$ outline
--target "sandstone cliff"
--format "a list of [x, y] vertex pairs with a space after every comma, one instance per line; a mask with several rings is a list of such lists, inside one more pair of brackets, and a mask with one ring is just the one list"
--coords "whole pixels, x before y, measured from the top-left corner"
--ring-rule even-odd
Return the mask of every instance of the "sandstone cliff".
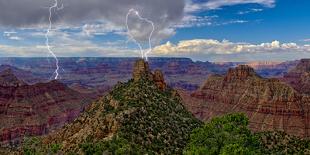
[[218, 75], [210, 76], [201, 88], [190, 96], [182, 95], [188, 108], [199, 118], [206, 121], [210, 119], [214, 116], [235, 112], [243, 112], [247, 114], [250, 119], [250, 127], [253, 131], [282, 130], [290, 134], [303, 137], [309, 137], [310, 131], [310, 102], [309, 97], [300, 94], [292, 88], [284, 83], [276, 79], [264, 79], [257, 75], [252, 68], [243, 65], [233, 69], [230, 69], [226, 75], [222, 76]]

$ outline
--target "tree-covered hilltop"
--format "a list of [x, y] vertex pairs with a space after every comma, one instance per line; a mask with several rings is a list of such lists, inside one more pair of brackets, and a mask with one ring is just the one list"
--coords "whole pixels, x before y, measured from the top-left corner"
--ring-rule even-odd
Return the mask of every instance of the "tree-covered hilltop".
[[180, 154], [185, 146], [189, 138], [189, 135], [194, 128], [199, 127], [201, 123], [190, 114], [182, 105], [180, 99], [174, 91], [170, 90], [160, 91], [152, 81], [142, 79], [136, 82], [132, 81], [127, 83], [118, 85], [110, 94], [112, 99], [116, 101], [117, 106], [108, 104], [112, 102], [106, 101], [104, 114], [112, 114], [118, 116], [125, 111], [131, 111], [130, 114], [125, 114], [120, 121], [120, 126], [118, 130], [110, 141], [105, 141], [93, 142], [90, 138], [90, 141], [86, 141], [80, 145], [83, 151], [88, 154], [93, 154], [99, 152], [103, 152], [107, 151], [112, 153], [145, 154]]

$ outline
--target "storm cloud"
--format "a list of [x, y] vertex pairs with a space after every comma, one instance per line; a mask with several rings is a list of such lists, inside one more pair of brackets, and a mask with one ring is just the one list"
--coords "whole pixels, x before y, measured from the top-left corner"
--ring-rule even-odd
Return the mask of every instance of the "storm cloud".
[[[52, 20], [53, 24], [59, 26], [70, 26], [68, 27], [79, 26], [84, 24], [100, 22], [109, 23], [116, 29], [125, 29], [125, 23], [126, 15], [131, 8], [135, 9], [145, 18], [152, 20], [155, 24], [154, 40], [160, 40], [168, 37], [176, 33], [169, 27], [181, 21], [184, 15], [185, 1], [183, 0], [58, 0], [58, 7], [64, 6], [64, 8], [60, 10], [54, 9]], [[53, 6], [56, 0], [0, 0], [0, 27], [19, 28], [35, 28], [39, 26], [44, 26], [48, 23], [49, 11], [49, 6]], [[135, 35], [146, 39], [149, 33], [149, 25], [146, 25], [134, 19], [135, 15], [131, 15], [129, 23], [133, 32], [140, 32], [133, 35]], [[141, 24], [144, 29], [141, 29]]]
[[[165, 27], [182, 19], [184, 11], [185, 4], [184, 0], [59, 0], [59, 4], [64, 4], [64, 9], [56, 11], [54, 14], [53, 21], [60, 24], [79, 24], [97, 20], [102, 20], [113, 23], [116, 25], [124, 25], [125, 16], [129, 9], [133, 8], [137, 10], [145, 17], [157, 23], [158, 27]], [[48, 7], [54, 4], [55, 0], [0, 0], [0, 25], [3, 27], [22, 27], [35, 26], [39, 24], [46, 24], [48, 17]]]

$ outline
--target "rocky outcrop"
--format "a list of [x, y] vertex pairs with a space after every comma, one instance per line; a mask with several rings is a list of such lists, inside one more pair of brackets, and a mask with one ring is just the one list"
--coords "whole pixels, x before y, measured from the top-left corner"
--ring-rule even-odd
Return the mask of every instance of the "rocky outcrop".
[[166, 86], [163, 73], [159, 70], [158, 69], [153, 72], [155, 73], [153, 73], [150, 71], [148, 62], [147, 62], [142, 59], [139, 60], [138, 59], [134, 65], [133, 73], [133, 77], [134, 81], [138, 81], [142, 79], [143, 78], [148, 79], [146, 80], [154, 81], [158, 88], [162, 90], [165, 90]]
[[215, 116], [221, 115], [234, 112], [243, 112], [247, 114], [250, 119], [250, 127], [253, 131], [282, 130], [290, 134], [302, 137], [309, 137], [310, 131], [310, 105], [309, 98], [300, 94], [292, 88], [279, 80], [275, 79], [265, 79], [258, 76], [253, 69], [247, 66], [241, 66], [229, 70], [227, 74], [223, 76], [216, 75], [210, 76], [201, 88], [190, 96], [182, 95], [188, 108], [199, 118], [206, 121]]
[[166, 89], [166, 84], [165, 82], [163, 73], [161, 71], [157, 69], [157, 70], [154, 71], [153, 79], [156, 85], [157, 85], [159, 89], [164, 90]]
[[150, 80], [153, 80], [153, 76], [149, 68], [149, 66], [148, 62], [146, 62], [142, 59], [140, 59], [136, 61], [134, 65], [133, 74], [133, 78], [135, 81], [139, 81], [142, 78], [146, 78]]
[[83, 94], [77, 92], [72, 90], [63, 84], [57, 81], [53, 81], [46, 83], [40, 83], [32, 85], [29, 85], [20, 80], [9, 70], [6, 70], [0, 73], [0, 142], [0, 146], [14, 146], [19, 144], [24, 136], [37, 136], [46, 134], [53, 130], [61, 127], [66, 123], [71, 121], [77, 117], [84, 109], [86, 105], [90, 102], [90, 99]]
[[233, 69], [231, 67], [228, 71], [228, 72], [225, 77], [225, 81], [230, 82], [228, 81], [239, 80], [245, 80], [249, 78], [250, 77], [257, 77], [259, 76], [255, 73], [254, 69], [246, 65], [241, 65]]

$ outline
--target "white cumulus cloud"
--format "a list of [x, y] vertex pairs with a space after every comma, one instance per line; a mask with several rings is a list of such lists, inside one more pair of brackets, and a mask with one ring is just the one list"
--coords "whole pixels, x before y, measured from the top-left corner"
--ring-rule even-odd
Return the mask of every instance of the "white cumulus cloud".
[[267, 43], [256, 44], [232, 42], [227, 40], [220, 41], [211, 39], [195, 39], [193, 40], [188, 40], [180, 41], [179, 43], [175, 44], [168, 42], [162, 45], [155, 47], [153, 51], [153, 55], [166, 56], [176, 56], [193, 57], [208, 58], [208, 56], [213, 55], [223, 56], [226, 55], [238, 55], [246, 54], [254, 56], [257, 54], [266, 54], [275, 53], [280, 54], [284, 53], [305, 52], [310, 52], [310, 45], [298, 45], [295, 43], [281, 43], [277, 40]]

